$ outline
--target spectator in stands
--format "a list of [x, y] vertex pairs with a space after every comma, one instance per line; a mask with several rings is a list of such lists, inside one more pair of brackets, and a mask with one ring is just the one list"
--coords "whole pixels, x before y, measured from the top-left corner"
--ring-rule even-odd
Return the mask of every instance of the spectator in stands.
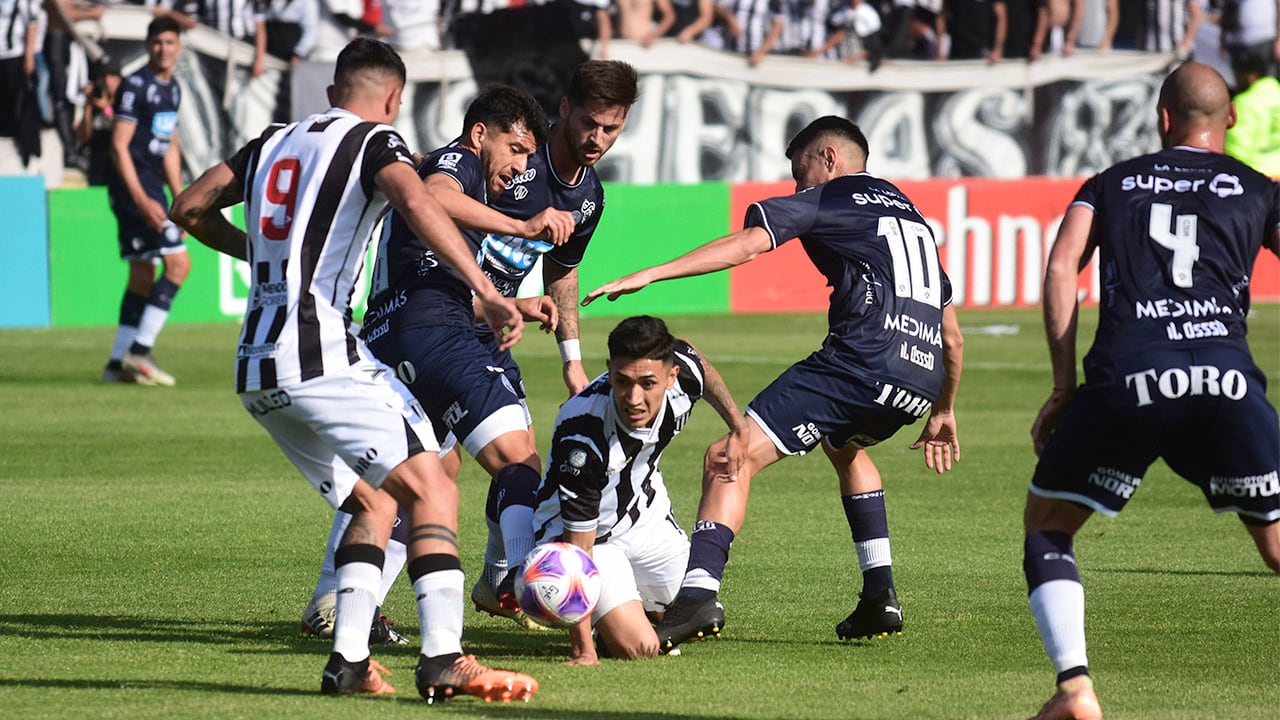
[[1146, 0], [1146, 2], [1135, 2], [1131, 1], [1120, 3], [1119, 24], [1113, 44], [1118, 49], [1135, 49], [1154, 52], [1170, 52], [1189, 57], [1193, 46], [1197, 28], [1201, 21], [1203, 10], [1203, 0]]
[[1107, 51], [1111, 49], [1119, 22], [1119, 0], [1074, 0], [1073, 4], [1071, 24], [1068, 33], [1067, 44], [1075, 48]]
[[386, 0], [384, 9], [386, 20], [394, 32], [390, 39], [391, 44], [401, 52], [423, 49], [428, 50], [437, 50], [442, 47], [441, 40], [442, 10], [440, 0]]
[[[276, 58], [289, 63], [292, 68], [308, 57], [315, 45], [319, 20], [319, 0], [271, 0], [265, 11], [264, 23], [267, 53]], [[292, 122], [291, 91], [291, 82], [289, 78], [282, 78], [278, 86], [273, 122]]]
[[1044, 54], [1059, 54], [1065, 57], [1070, 56], [1075, 50], [1074, 38], [1068, 43], [1073, 12], [1072, 0], [1037, 0], [1035, 32], [1029, 52], [1029, 59], [1034, 61]]
[[711, 27], [714, 14], [714, 5], [713, 0], [669, 0], [675, 15], [674, 21], [667, 31], [666, 36], [675, 38], [678, 42], [687, 43], [697, 40]]
[[646, 48], [652, 46], [656, 39], [665, 35], [675, 20], [675, 13], [669, 0], [616, 0], [617, 18], [617, 36], [623, 39], [639, 41]]
[[1266, 175], [1280, 178], [1280, 112], [1280, 84], [1270, 72], [1271, 58], [1268, 47], [1264, 50], [1260, 48], [1260, 52], [1239, 57], [1232, 66], [1240, 90], [1233, 99], [1237, 115], [1236, 124], [1226, 132], [1225, 152]]
[[365, 22], [365, 0], [320, 0], [316, 40], [313, 50], [316, 59], [328, 61], [336, 60], [338, 54], [354, 36], [361, 35], [388, 39], [394, 31], [384, 23], [375, 25]]
[[998, 62], [1003, 56], [1003, 40], [1006, 33], [1004, 7], [1003, 3], [986, 0], [946, 0], [938, 19], [938, 34], [948, 36], [947, 53], [939, 52], [938, 59], [965, 60], [976, 60], [983, 59], [989, 62]]
[[749, 64], [754, 68], [774, 48], [781, 36], [785, 17], [783, 0], [729, 0], [728, 5], [717, 5], [717, 10], [725, 22], [724, 39], [726, 49], [732, 49], [747, 56]]
[[883, 26], [880, 34], [882, 39], [886, 56], [893, 58], [905, 58], [910, 56], [909, 27], [915, 7], [915, 0], [878, 0], [878, 12], [883, 22]]
[[1037, 28], [1041, 15], [1039, 11], [1042, 0], [995, 0], [995, 5], [1003, 7], [1005, 19], [1004, 24], [1006, 29], [1002, 49], [1002, 59], [1020, 59], [1033, 61], [1041, 55], [1041, 48], [1032, 44], [1039, 33]]
[[[1266, 62], [1265, 74], [1274, 74], [1276, 70], [1276, 61], [1280, 59], [1280, 33], [1277, 26], [1279, 9], [1277, 0], [1225, 0], [1220, 18], [1221, 30], [1221, 45], [1234, 65], [1247, 62], [1251, 67], [1259, 58]], [[1248, 87], [1237, 74], [1237, 85], [1241, 88]]]
[[38, 0], [8, 0], [4, 3], [5, 21], [0, 27], [0, 107], [5, 108], [0, 114], [0, 175], [30, 174], [37, 171], [37, 164], [29, 161], [40, 154], [40, 117], [35, 86], [36, 56], [40, 42], [43, 10]]
[[809, 57], [827, 57], [830, 51], [834, 51], [836, 58], [851, 63], [867, 60], [870, 72], [874, 72], [880, 65], [884, 56], [884, 50], [881, 37], [882, 23], [879, 15], [867, 0], [839, 0], [830, 12], [827, 21], [828, 36], [823, 46], [817, 50], [804, 53]]
[[111, 142], [114, 121], [113, 107], [116, 93], [122, 81], [122, 74], [118, 63], [109, 56], [103, 56], [93, 63], [90, 73], [90, 83], [83, 89], [87, 101], [77, 129], [78, 142], [87, 166], [86, 172], [88, 184], [92, 186], [107, 185], [112, 165]]
[[772, 52], [780, 54], [801, 55], [808, 57], [829, 57], [834, 59], [834, 53], [827, 45], [828, 25], [831, 13], [831, 0], [783, 0], [783, 7], [785, 14], [781, 35]]
[[[104, 12], [104, 7], [98, 4], [87, 5], [67, 0], [43, 0], [48, 17], [48, 27], [45, 38], [44, 53], [50, 74], [50, 88], [54, 125], [62, 145], [64, 167], [80, 169], [87, 172], [87, 160], [78, 150], [78, 142], [75, 126], [77, 103], [71, 98], [78, 97], [78, 91], [85, 78], [83, 70], [74, 82], [68, 76], [68, 66], [71, 61], [73, 50], [73, 38], [71, 24], [83, 20], [101, 18]], [[83, 56], [83, 49], [76, 49], [75, 52]]]
[[594, 56], [598, 59], [607, 59], [609, 43], [614, 34], [612, 17], [610, 14], [611, 0], [567, 0], [566, 4], [569, 14], [570, 23], [574, 33], [577, 37], [594, 41], [596, 46]]
[[176, 21], [183, 32], [193, 29], [198, 23], [205, 0], [122, 0], [123, 3], [150, 8], [156, 17], [171, 17]]
[[223, 35], [254, 46], [255, 53], [251, 71], [253, 77], [259, 77], [265, 70], [265, 59], [267, 55], [267, 31], [265, 25], [266, 0], [200, 0], [199, 21], [205, 25], [217, 30]]

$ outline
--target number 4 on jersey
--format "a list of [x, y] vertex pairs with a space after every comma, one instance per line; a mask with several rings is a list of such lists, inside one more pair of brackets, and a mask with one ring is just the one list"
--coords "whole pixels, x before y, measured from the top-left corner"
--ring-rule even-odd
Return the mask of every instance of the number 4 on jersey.
[[1193, 287], [1192, 268], [1199, 256], [1200, 252], [1197, 242], [1197, 216], [1193, 214], [1173, 216], [1173, 209], [1171, 205], [1162, 203], [1152, 203], [1149, 222], [1149, 236], [1158, 244], [1172, 252], [1171, 269], [1174, 285], [1181, 288], [1189, 288]]

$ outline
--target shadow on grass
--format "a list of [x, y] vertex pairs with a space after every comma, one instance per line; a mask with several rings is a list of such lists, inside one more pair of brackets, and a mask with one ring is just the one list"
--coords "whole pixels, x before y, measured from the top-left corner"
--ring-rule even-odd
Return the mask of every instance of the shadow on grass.
[[44, 640], [71, 639], [90, 641], [126, 641], [219, 644], [271, 641], [294, 641], [305, 646], [313, 644], [309, 638], [300, 634], [296, 622], [250, 622], [230, 620], [204, 620], [174, 619], [120, 615], [24, 614], [0, 614], [0, 636], [19, 636], [24, 638]]

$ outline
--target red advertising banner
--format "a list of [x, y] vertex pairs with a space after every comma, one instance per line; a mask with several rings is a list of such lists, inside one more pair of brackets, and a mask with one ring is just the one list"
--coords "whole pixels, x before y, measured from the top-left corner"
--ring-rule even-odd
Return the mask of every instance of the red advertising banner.
[[[1039, 305], [1044, 265], [1061, 219], [1080, 183], [1079, 179], [1029, 178], [1008, 181], [965, 178], [899, 182], [898, 186], [914, 201], [935, 233], [942, 261], [953, 282], [953, 295], [959, 307], [1022, 307]], [[730, 272], [730, 305], [732, 312], [793, 312], [826, 310], [829, 291], [822, 276], [812, 266], [799, 243], [792, 242]], [[735, 184], [731, 192], [731, 228], [740, 229], [745, 210], [752, 202], [794, 191], [792, 182]], [[1261, 252], [1251, 281], [1254, 301], [1280, 302], [1280, 262], [1268, 251]], [[1099, 295], [1096, 263], [1092, 263], [1079, 279], [1084, 300], [1095, 303]]]

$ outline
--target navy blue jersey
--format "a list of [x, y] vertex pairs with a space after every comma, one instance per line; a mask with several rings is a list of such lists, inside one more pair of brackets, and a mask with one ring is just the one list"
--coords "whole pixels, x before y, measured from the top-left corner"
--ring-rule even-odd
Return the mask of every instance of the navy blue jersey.
[[[400, 327], [410, 327], [440, 323], [471, 323], [474, 317], [470, 286], [447, 264], [440, 261], [434, 252], [419, 240], [399, 213], [393, 211], [384, 224], [370, 290], [370, 298], [363, 325], [370, 330], [393, 313], [400, 313]], [[434, 151], [424, 159], [417, 172], [423, 178], [441, 172], [458, 183], [463, 193], [481, 203], [487, 202], [487, 181], [479, 157], [470, 150], [451, 144]], [[459, 227], [472, 252], [479, 254], [484, 234]]]
[[[169, 149], [171, 140], [176, 130], [181, 91], [176, 79], [162, 80], [156, 77], [150, 67], [146, 66], [126, 79], [118, 92], [114, 107], [114, 116], [117, 121], [123, 120], [136, 123], [136, 128], [129, 144], [129, 151], [138, 179], [147, 195], [167, 206], [164, 193], [164, 158]], [[117, 173], [113, 172], [108, 187], [118, 197], [129, 198], [128, 192]]]
[[828, 317], [830, 332], [823, 345], [839, 352], [855, 375], [874, 383], [889, 381], [935, 399], [943, 381], [941, 307], [951, 302], [951, 283], [939, 262], [935, 240], [925, 220], [908, 198], [892, 184], [863, 172], [837, 178], [796, 194], [753, 203], [747, 210], [744, 227], [761, 227], [769, 233], [774, 248], [797, 236], [809, 257], [832, 289]]
[[1095, 210], [1092, 236], [1099, 246], [1102, 287], [1099, 324], [1094, 344], [1085, 360], [1086, 372], [1127, 356], [1207, 345], [1229, 345], [1247, 353], [1246, 332], [1250, 278], [1259, 248], [1280, 223], [1280, 191], [1275, 183], [1232, 157], [1188, 148], [1173, 148], [1123, 162], [1087, 180], [1072, 202]]

